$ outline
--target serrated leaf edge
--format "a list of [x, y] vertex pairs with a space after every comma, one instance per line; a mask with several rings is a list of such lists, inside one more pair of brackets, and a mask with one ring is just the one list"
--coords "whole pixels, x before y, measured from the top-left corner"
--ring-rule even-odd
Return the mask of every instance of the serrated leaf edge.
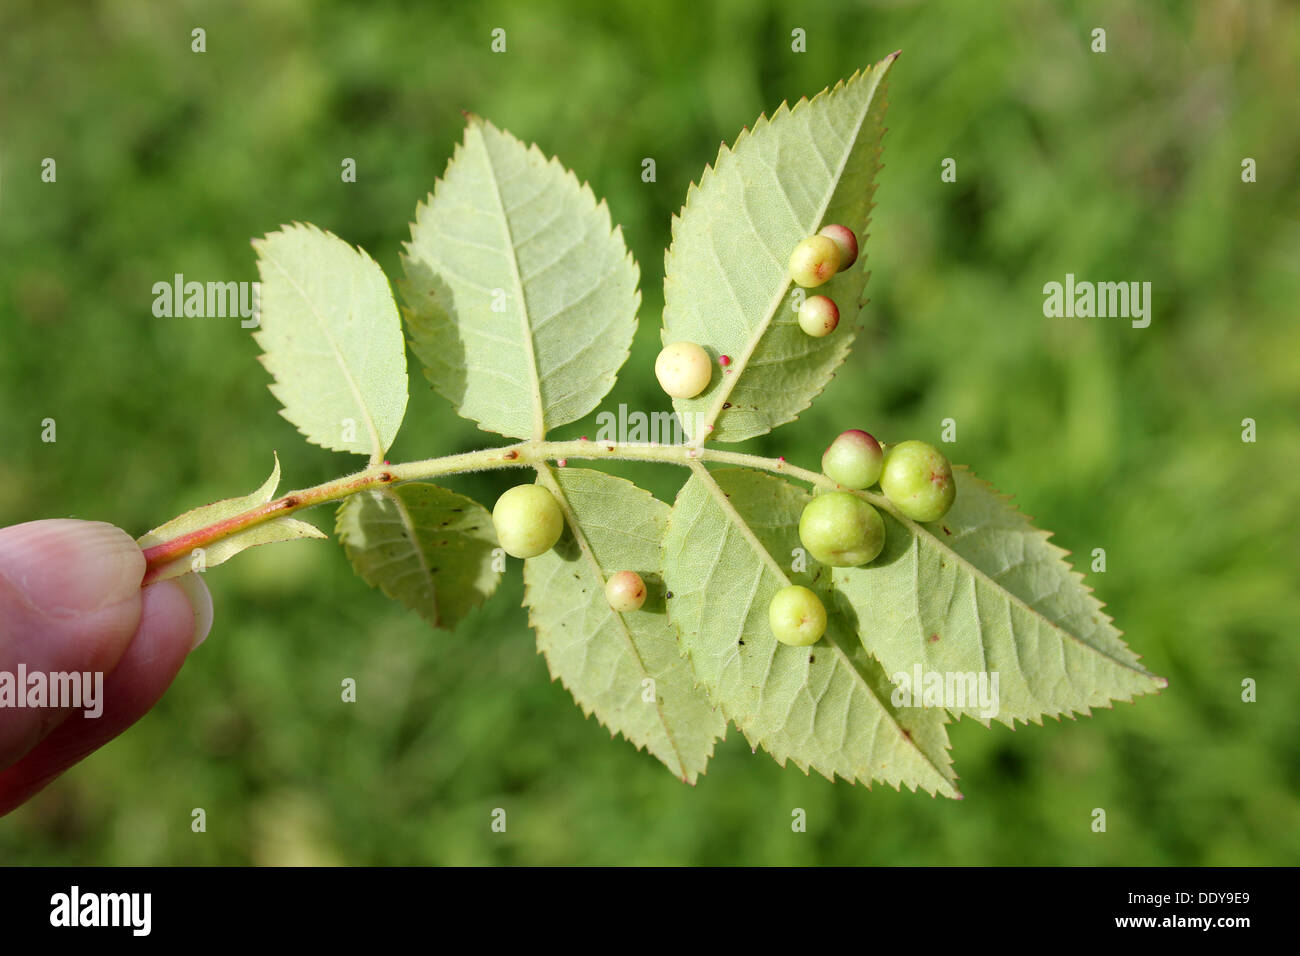
[[[264, 260], [276, 267], [294, 287], [300, 291], [304, 300], [317, 320], [322, 335], [328, 343], [338, 365], [342, 370], [349, 388], [361, 411], [372, 445], [370, 460], [375, 463], [382, 459], [387, 447], [382, 440], [370, 409], [338, 345], [329, 334], [320, 315], [292, 275], [273, 257], [266, 252], [267, 240], [276, 235], [286, 235], [288, 230], [299, 229], [327, 238], [336, 239], [361, 256], [363, 261], [374, 266], [384, 280], [389, 296], [393, 298], [391, 284], [382, 269], [363, 247], [350, 243], [328, 230], [295, 220], [264, 236], [250, 240], [258, 255], [259, 262]], [[262, 341], [261, 325], [253, 333], [253, 338], [263, 350], [256, 358], [272, 376], [273, 382], [268, 388], [281, 406], [279, 412], [308, 442], [336, 451], [356, 454], [356, 450], [320, 441], [292, 420], [279, 391], [280, 380], [266, 364], [268, 353]], [[404, 396], [403, 413], [407, 401]]]
[[[842, 778], [851, 785], [860, 783], [870, 792], [875, 782], [883, 782], [900, 793], [903, 785], [912, 793], [922, 790], [934, 797], [941, 795], [960, 800], [965, 799], [956, 782], [961, 777], [956, 773], [950, 756], [946, 768], [937, 766], [930, 756], [917, 745], [909, 733], [901, 727], [888, 707], [881, 703], [881, 707], [900, 736], [907, 741], [949, 786], [952, 792], [948, 794], [938, 787], [930, 787], [919, 781], [915, 784], [905, 782], [891, 783], [885, 779], [846, 777], [832, 769], [830, 774], [790, 754], [787, 761], [795, 764], [806, 776], [810, 776], [810, 767], [832, 783]], [[789, 580], [780, 566], [738, 513], [709, 471], [699, 462], [691, 462], [692, 473], [700, 476], [710, 494], [725, 512], [773, 573], [788, 584]], [[874, 690], [841, 646], [833, 640], [828, 640], [843, 665], [860, 678], [864, 689], [879, 702]], [[715, 705], [720, 707], [728, 722], [736, 726], [754, 750], [764, 745], [750, 734], [724, 702], [720, 701]], [[693, 658], [681, 635], [681, 625], [674, 619], [669, 601], [669, 619], [677, 630], [679, 651], [690, 660], [693, 673], [696, 667]], [[946, 733], [942, 751], [949, 756], [953, 745]], [[787, 762], [769, 754], [783, 769]], [[667, 520], [671, 523], [673, 517], [671, 509]], [[946, 726], [951, 722], [946, 718], [942, 723]]]
[[[352, 567], [365, 583], [380, 590], [385, 596], [418, 615], [435, 629], [447, 631], [443, 624], [442, 603], [438, 596], [440, 592], [434, 582], [432, 571], [421, 547], [414, 523], [405, 502], [395, 492], [392, 486], [381, 486], [349, 496], [341, 502], [335, 513], [335, 534], [342, 545]], [[342, 521], [345, 509], [351, 500], [368, 493], [393, 501], [399, 515], [403, 532], [410, 540], [418, 561], [421, 572], [434, 598], [434, 615], [432, 619], [421, 611], [406, 604], [391, 586], [391, 581], [371, 582], [365, 577], [353, 560], [353, 552], [357, 549], [347, 541], [343, 533]], [[488, 527], [491, 527], [490, 514], [479, 502], [434, 483], [423, 483], [481, 509], [489, 516]], [[500, 581], [499, 573], [491, 589], [471, 605], [470, 611], [481, 607]]]
[[[633, 282], [633, 334], [614, 371], [602, 374], [598, 380], [606, 386], [584, 415], [597, 408], [616, 383], [618, 371], [622, 369], [631, 353], [631, 342], [639, 325], [639, 313], [642, 302], [640, 286], [641, 276], [639, 266], [626, 241], [621, 226], [613, 222], [611, 213], [604, 197], [597, 197], [588, 180], [581, 180], [555, 156], [549, 156], [534, 142], [526, 144], [508, 130], [497, 127], [491, 121], [466, 111], [466, 136], [472, 127], [485, 127], [523, 147], [527, 155], [537, 157], [544, 165], [556, 168], [581, 196], [590, 200], [605, 223], [607, 237], [617, 239], [625, 251], [622, 261], [631, 267]], [[415, 216], [408, 226], [411, 238], [403, 242], [401, 257], [404, 270], [414, 251], [415, 230], [423, 217], [431, 216], [434, 203], [441, 197], [446, 177], [446, 172], [435, 178], [433, 189], [417, 203]], [[431, 374], [421, 361], [423, 374], [438, 394], [447, 400], [461, 417], [473, 422], [483, 431], [527, 440], [528, 435], [508, 434], [488, 426], [482, 420], [464, 412], [455, 400]], [[466, 144], [463, 139], [456, 143], [447, 166], [448, 171], [461, 157]], [[537, 369], [531, 348], [532, 334], [530, 322], [529, 335], [535, 398], [540, 403], [540, 388], [536, 387]], [[399, 307], [409, 329], [417, 313], [405, 303]], [[405, 276], [395, 283], [405, 300], [409, 283]], [[439, 302], [439, 306], [450, 317], [450, 312]]]
[[[1043, 726], [1043, 717], [1075, 719], [1078, 714], [1089, 718], [1095, 708], [1112, 709], [1115, 702], [1133, 703], [1136, 696], [1157, 695], [1169, 685], [1167, 679], [1118, 659], [1084, 641], [998, 583], [952, 548], [923, 523], [916, 522], [889, 506], [890, 515], [913, 531], [914, 542], [922, 531], [943, 549], [953, 559], [1033, 617], [1043, 621], [1066, 638], [1124, 668], [1151, 680], [1155, 685], [1151, 691], [1112, 697], [1108, 704], [1078, 709], [1071, 708], [1052, 713], [1045, 712], [1034, 718], [1013, 717], [1010, 722], [1000, 721], [1015, 730], [1017, 720], [1026, 725]], [[964, 472], [971, 481], [980, 485], [995, 498], [1005, 503], [1009, 513], [1022, 520], [1027, 531], [1039, 537], [1050, 551], [1066, 568], [1069, 576], [1088, 597], [1096, 613], [1122, 637], [1124, 632], [1114, 625], [1114, 619], [1103, 610], [1106, 606], [1086, 582], [1086, 577], [1067, 560], [1070, 552], [1052, 542], [1053, 532], [1036, 527], [1032, 519], [1014, 503], [1014, 496], [1000, 491], [990, 482], [979, 477], [967, 465], [953, 465], [954, 469]], [[992, 721], [944, 708], [954, 718], [969, 717], [987, 728]], [[847, 489], [861, 497], [867, 497], [861, 492]], [[1131, 650], [1127, 642], [1120, 641], [1124, 647]], [[1134, 652], [1134, 658], [1141, 660], [1142, 656]], [[871, 502], [879, 507], [879, 502]]]
[[[695, 416], [697, 431], [687, 444], [697, 447], [709, 440], [724, 406], [789, 292], [791, 280], [787, 279], [767, 308], [764, 320], [756, 329], [744, 353], [739, 358], [732, 356], [732, 375], [724, 381], [731, 383], [719, 388], [710, 411], [702, 417]], [[876, 105], [876, 92], [881, 90], [886, 75], [901, 51], [897, 51], [868, 68], [856, 71], [848, 80], [841, 79], [832, 87], [825, 88], [810, 99], [801, 97], [793, 109], [783, 100], [770, 119], [763, 112], [754, 123], [755, 132], [787, 114], [792, 115], [874, 73], [878, 73], [873, 90], [858, 121], [858, 131]], [[744, 141], [754, 134], [746, 126], [730, 147], [724, 141], [714, 162], [706, 165], [697, 185], [693, 180], [688, 186], [686, 200], [680, 212], [673, 214], [670, 231], [670, 244], [665, 253], [665, 283], [673, 274], [673, 251], [680, 223], [693, 198], [725, 163], [729, 163]], [[851, 350], [852, 341], [846, 337], [837, 344], [830, 369], [841, 366]], [[822, 384], [792, 416], [791, 421], [798, 419], [799, 413], [808, 408], [826, 386]], [[819, 220], [823, 217], [835, 190], [831, 190], [823, 204]], [[863, 268], [866, 259], [865, 248], [854, 268]], [[882, 117], [888, 106], [887, 96], [879, 102]], [[666, 327], [661, 332], [661, 340], [667, 346]], [[868, 300], [859, 296], [859, 310]], [[853, 152], [851, 147], [845, 154], [845, 163]], [[868, 213], [875, 207], [873, 202], [868, 208]], [[843, 171], [842, 167], [836, 178], [836, 183]], [[877, 146], [876, 155], [882, 150]]]
[[[540, 481], [556, 498], [565, 519], [584, 557], [593, 569], [598, 584], [603, 588], [606, 580], [561, 486], [548, 465], [540, 465], [537, 469]], [[673, 771], [685, 783], [694, 786], [698, 777], [704, 775], [715, 752], [717, 740], [725, 740], [726, 726], [725, 722], [720, 736], [710, 739], [705, 757], [705, 767], [694, 776], [677, 772], [685, 770], [685, 761], [664, 713], [657, 694], [655, 704], [659, 722], [672, 745], [672, 750], [678, 766]], [[559, 680], [588, 719], [594, 715], [599, 725], [610, 731], [611, 739], [621, 736], [638, 751], [648, 751], [648, 743], [639, 743], [610, 725], [578, 698], [564, 678], [552, 669], [550, 661], [539, 647], [538, 652], [546, 662], [552, 681]], [[622, 614], [614, 612], [631, 653], [643, 676], [650, 677]], [[528, 612], [529, 626], [537, 633], [538, 627], [529, 598], [530, 588], [525, 584], [524, 606]], [[629, 480], [606, 474], [607, 478], [627, 484], [636, 492], [650, 498], [655, 497]], [[695, 691], [708, 697], [704, 688], [694, 677], [693, 667], [691, 671]], [[679, 656], [682, 649], [678, 640]]]

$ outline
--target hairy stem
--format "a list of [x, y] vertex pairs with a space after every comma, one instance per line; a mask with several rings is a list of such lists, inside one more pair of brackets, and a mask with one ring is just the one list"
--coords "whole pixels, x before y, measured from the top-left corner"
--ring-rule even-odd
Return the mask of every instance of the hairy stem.
[[[364, 490], [405, 482], [484, 470], [535, 466], [544, 462], [566, 459], [641, 461], [689, 466], [703, 462], [734, 465], [783, 474], [819, 487], [838, 490], [841, 486], [822, 474], [794, 466], [784, 460], [685, 445], [577, 440], [564, 442], [526, 441], [508, 446], [393, 465], [383, 464], [306, 489], [294, 491], [250, 510], [145, 549], [147, 569], [143, 583], [150, 583], [165, 564], [257, 524], [320, 504], [341, 499]], [[869, 492], [856, 492], [880, 507], [893, 511], [883, 497]]]

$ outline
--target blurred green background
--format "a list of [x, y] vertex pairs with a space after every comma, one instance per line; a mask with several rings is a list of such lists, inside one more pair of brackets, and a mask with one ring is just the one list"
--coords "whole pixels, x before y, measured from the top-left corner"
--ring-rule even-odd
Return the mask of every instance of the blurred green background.
[[[732, 731], [698, 787], [684, 787], [652, 759], [585, 718], [548, 674], [526, 625], [517, 562], [496, 598], [453, 634], [435, 633], [354, 576], [335, 543], [304, 542], [251, 551], [209, 575], [216, 627], [150, 716], [0, 823], [0, 863], [1293, 864], [1300, 861], [1296, 471], [1300, 468], [1300, 124], [1300, 15], [1286, 2], [719, 3], [570, 0], [564, 3], [50, 2], [5, 0], [0, 22], [0, 524], [58, 515], [106, 519], [138, 534], [192, 506], [256, 488], [279, 451], [286, 489], [322, 482], [362, 463], [306, 444], [278, 412], [253, 342], [236, 320], [153, 318], [151, 285], [178, 272], [198, 281], [256, 279], [251, 239], [292, 220], [310, 221], [365, 247], [394, 278], [407, 225], [462, 133], [461, 108], [476, 111], [561, 159], [606, 199], [642, 269], [644, 301], [635, 352], [606, 406], [665, 407], [650, 370], [657, 344], [664, 245], [688, 184], [758, 113], [815, 92], [898, 48], [870, 256], [870, 302], [852, 359], [810, 412], [747, 448], [814, 467], [826, 441], [846, 426], [937, 441], [942, 418], [959, 423], [952, 456], [1008, 492], [1086, 566], [1102, 546], [1109, 569], [1088, 579], [1167, 691], [1075, 721], [989, 731], [968, 720], [950, 728], [965, 802], [838, 784], [780, 767]], [[1153, 282], [1153, 323], [1142, 331], [1119, 319], [1044, 319], [1042, 284], [1077, 277]], [[401, 460], [482, 447], [497, 440], [458, 418], [415, 372], [405, 426], [389, 458]], [[682, 473], [630, 466], [621, 472], [670, 501]], [[519, 474], [448, 482], [488, 504]], [[356, 677], [360, 701], [340, 704], [339, 681]], [[490, 832], [492, 808], [508, 810], [508, 833]], [[40, 442], [42, 418], [57, 419], [57, 444]], [[791, 833], [793, 807], [808, 811], [808, 833]], [[207, 30], [207, 53], [191, 53], [191, 28]], [[39, 181], [45, 156], [57, 159], [57, 184]], [[358, 182], [340, 182], [342, 158], [356, 158]], [[489, 51], [494, 27], [507, 29], [507, 53]], [[1094, 27], [1107, 29], [1107, 53], [1089, 51]], [[1092, 808], [1107, 809], [1108, 832], [1091, 832]], [[207, 833], [190, 832], [193, 807], [207, 810]], [[1241, 182], [1242, 158], [1257, 160], [1258, 182]], [[657, 160], [657, 183], [641, 182], [642, 158]], [[1240, 701], [1245, 677], [1258, 681], [1258, 703]], [[791, 52], [793, 28], [807, 30], [807, 53]], [[943, 158], [957, 160], [957, 182], [940, 181]], [[1242, 419], [1257, 421], [1258, 442], [1242, 443]], [[592, 433], [594, 417], [556, 435]]]

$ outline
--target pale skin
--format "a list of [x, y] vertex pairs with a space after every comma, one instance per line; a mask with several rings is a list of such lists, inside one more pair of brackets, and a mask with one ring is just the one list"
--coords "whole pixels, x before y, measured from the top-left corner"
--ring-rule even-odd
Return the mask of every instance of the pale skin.
[[131, 536], [107, 523], [54, 518], [0, 528], [0, 670], [16, 683], [18, 674], [103, 674], [96, 707], [53, 708], [33, 697], [38, 706], [0, 706], [0, 815], [6, 814], [36, 794], [61, 773], [134, 724], [159, 700], [194, 647], [204, 639], [211, 621], [211, 599], [197, 575], [143, 586], [147, 561]]

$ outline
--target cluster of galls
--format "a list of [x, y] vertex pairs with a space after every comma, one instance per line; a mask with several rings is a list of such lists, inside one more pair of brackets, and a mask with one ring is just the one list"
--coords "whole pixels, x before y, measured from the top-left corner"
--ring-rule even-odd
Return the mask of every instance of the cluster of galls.
[[[794, 282], [805, 288], [814, 288], [823, 284], [837, 273], [851, 266], [858, 258], [858, 241], [853, 231], [844, 225], [834, 224], [825, 227], [816, 235], [804, 239], [795, 248], [789, 260], [789, 271]], [[655, 372], [661, 387], [670, 397], [686, 399], [697, 397], [708, 388], [713, 374], [712, 363], [705, 349], [695, 342], [676, 342], [665, 347], [656, 359]], [[807, 296], [798, 310], [798, 322], [804, 332], [813, 337], [822, 337], [835, 330], [839, 321], [839, 310], [834, 301], [826, 295]], [[718, 361], [725, 366], [728, 359], [723, 355]]]
[[[834, 224], [825, 227], [816, 235], [805, 238], [795, 248], [789, 260], [789, 271], [794, 282], [805, 288], [816, 288], [857, 261], [859, 249], [856, 234], [846, 226]], [[798, 310], [798, 321], [804, 332], [812, 337], [822, 337], [835, 330], [839, 321], [839, 310], [833, 299], [819, 294], [806, 297]]]
[[[926, 442], [910, 440], [885, 448], [866, 431], [848, 430], [837, 437], [822, 455], [823, 472], [839, 485], [858, 491], [877, 485], [899, 513], [917, 522], [937, 521], [951, 508], [956, 491], [950, 464], [944, 455]], [[885, 526], [881, 515], [871, 504], [851, 492], [833, 491], [816, 495], [803, 510], [799, 523], [800, 540], [813, 560], [832, 567], [858, 567], [876, 560], [885, 546]], [[551, 491], [539, 485], [521, 485], [510, 489], [497, 500], [492, 516], [500, 544], [512, 557], [537, 557], [555, 546], [563, 531], [564, 517]], [[829, 225], [797, 244], [788, 262], [792, 280], [806, 289], [819, 286], [856, 261], [859, 247], [854, 232], [843, 225]], [[825, 632], [828, 617], [820, 598], [808, 588], [792, 584], [780, 590], [769, 604], [769, 624], [778, 641], [795, 646], [813, 645]], [[664, 347], [656, 360], [655, 373], [665, 392], [675, 398], [692, 398], [704, 392], [712, 378], [712, 360], [697, 342], [677, 342]], [[646, 600], [646, 586], [639, 574], [625, 569], [609, 577], [604, 593], [611, 608], [620, 614], [638, 611]], [[809, 336], [822, 337], [838, 327], [839, 307], [826, 295], [807, 296], [798, 312], [800, 326]], [[730, 362], [724, 355], [719, 360], [724, 367]]]
[[[851, 429], [838, 436], [822, 455], [823, 472], [840, 486], [861, 491], [876, 484], [899, 513], [917, 522], [932, 522], [944, 516], [954, 502], [956, 491], [950, 464], [944, 455], [926, 442], [910, 440], [885, 448], [870, 433]], [[883, 517], [870, 503], [847, 491], [830, 491], [816, 495], [801, 512], [798, 531], [801, 543], [813, 559], [830, 567], [855, 567], [869, 564], [881, 554], [886, 540]], [[547, 488], [536, 484], [515, 486], [501, 495], [491, 514], [502, 549], [516, 558], [534, 558], [553, 548], [563, 532], [564, 518], [558, 502]], [[769, 623], [776, 639], [793, 646], [810, 646], [823, 636], [828, 618], [820, 598], [808, 588], [792, 584], [780, 590], [769, 604]], [[644, 581], [635, 571], [623, 570], [609, 576], [604, 592], [613, 611], [628, 614], [643, 607], [647, 593]]]
[[[944, 455], [926, 442], [910, 440], [885, 448], [871, 435], [860, 430], [849, 430], [837, 437], [825, 451], [821, 462], [825, 475], [850, 490], [865, 490], [878, 482], [884, 495], [901, 514], [917, 522], [935, 521], [947, 513], [955, 498], [956, 490], [950, 464]], [[858, 567], [874, 561], [885, 547], [884, 519], [872, 505], [851, 492], [833, 491], [816, 495], [803, 510], [799, 524], [800, 542], [815, 561], [833, 567]], [[779, 642], [803, 647], [815, 643], [824, 633], [827, 619], [825, 608], [816, 594], [805, 587], [794, 585], [780, 590], [769, 605], [769, 624]]]

